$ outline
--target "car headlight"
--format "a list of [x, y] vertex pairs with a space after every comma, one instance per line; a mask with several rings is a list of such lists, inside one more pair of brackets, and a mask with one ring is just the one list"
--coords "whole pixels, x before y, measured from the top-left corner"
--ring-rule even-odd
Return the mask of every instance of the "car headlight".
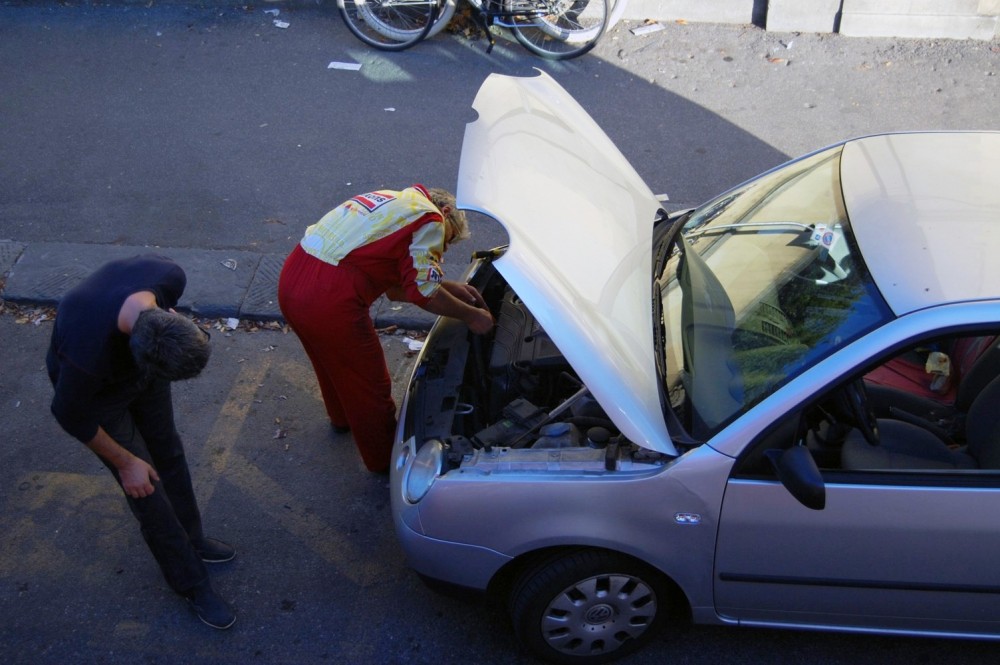
[[428, 441], [420, 448], [406, 472], [403, 482], [403, 492], [407, 502], [416, 503], [423, 498], [443, 469], [444, 451], [444, 444], [436, 438]]

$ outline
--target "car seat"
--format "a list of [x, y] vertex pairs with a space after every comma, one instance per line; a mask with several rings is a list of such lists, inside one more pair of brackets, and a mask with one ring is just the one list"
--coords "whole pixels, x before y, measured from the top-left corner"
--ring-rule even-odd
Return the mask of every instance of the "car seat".
[[904, 421], [892, 419], [878, 419], [879, 442], [875, 445], [870, 444], [858, 429], [851, 430], [846, 437], [842, 448], [841, 467], [848, 470], [925, 469], [1000, 469], [1000, 377], [996, 377], [977, 395], [966, 415], [964, 433], [965, 445], [958, 448], [952, 447], [932, 431]]
[[912, 351], [891, 360], [864, 377], [871, 404], [877, 416], [910, 422], [923, 428], [937, 431], [939, 435], [949, 438], [960, 436], [962, 429], [962, 419], [977, 396], [990, 381], [1000, 375], [1000, 336], [958, 337], [946, 349], [951, 359], [952, 375], [949, 388], [941, 392], [930, 390], [931, 379], [924, 368], [924, 356]]

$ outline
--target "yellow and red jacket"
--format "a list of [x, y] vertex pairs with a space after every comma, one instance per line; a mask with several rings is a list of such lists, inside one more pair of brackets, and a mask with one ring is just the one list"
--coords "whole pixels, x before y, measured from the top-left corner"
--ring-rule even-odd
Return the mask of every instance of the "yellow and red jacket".
[[[427, 189], [418, 184], [400, 191], [380, 190], [355, 196], [323, 216], [317, 223], [308, 227], [299, 245], [306, 253], [326, 263], [337, 266], [354, 258], [363, 271], [371, 271], [379, 282], [386, 278], [373, 273], [383, 271], [373, 267], [373, 260], [379, 257], [397, 260], [398, 283], [404, 288], [410, 301], [420, 304], [435, 293], [443, 277], [441, 266], [445, 240], [444, 220], [440, 211], [431, 201]], [[400, 243], [406, 243], [406, 257], [393, 256], [401, 253]]]

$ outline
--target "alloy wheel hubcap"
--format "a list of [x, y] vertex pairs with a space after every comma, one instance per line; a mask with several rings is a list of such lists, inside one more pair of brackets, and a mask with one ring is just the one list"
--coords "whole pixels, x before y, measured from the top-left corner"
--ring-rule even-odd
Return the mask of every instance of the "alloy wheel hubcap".
[[549, 646], [561, 653], [575, 655], [592, 655], [611, 652], [621, 647], [624, 643], [645, 633], [655, 618], [658, 606], [655, 591], [639, 578], [622, 574], [608, 574], [586, 578], [569, 586], [552, 599], [542, 616], [541, 623], [542, 635]]

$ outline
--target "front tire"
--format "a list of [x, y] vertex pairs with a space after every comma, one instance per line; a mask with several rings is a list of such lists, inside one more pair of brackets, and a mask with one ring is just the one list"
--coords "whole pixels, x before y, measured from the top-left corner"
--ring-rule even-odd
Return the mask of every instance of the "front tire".
[[662, 575], [646, 565], [620, 554], [599, 550], [582, 550], [547, 560], [521, 575], [511, 595], [510, 612], [515, 631], [522, 644], [540, 658], [557, 663], [580, 665], [603, 663], [635, 651], [648, 641], [665, 621], [668, 604], [668, 587]]

